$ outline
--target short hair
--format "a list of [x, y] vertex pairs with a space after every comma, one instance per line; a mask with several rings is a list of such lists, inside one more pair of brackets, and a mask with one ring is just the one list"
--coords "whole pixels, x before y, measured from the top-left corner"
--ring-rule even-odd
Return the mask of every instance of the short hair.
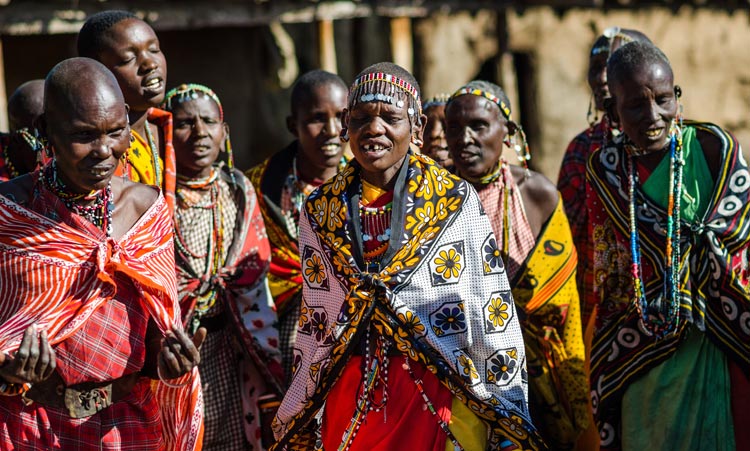
[[304, 100], [308, 98], [313, 89], [327, 85], [333, 85], [340, 86], [346, 93], [347, 89], [347, 85], [340, 76], [320, 69], [316, 69], [307, 72], [300, 76], [296, 81], [293, 86], [291, 94], [291, 104], [290, 108], [292, 116], [296, 116], [299, 106]]
[[609, 27], [595, 41], [590, 50], [590, 58], [598, 54], [609, 54], [614, 40], [618, 37], [626, 41], [622, 45], [631, 42], [653, 42], [643, 33], [634, 29], [621, 29], [618, 27]]
[[32, 127], [32, 123], [25, 123], [43, 114], [44, 106], [44, 88], [45, 80], [41, 79], [35, 79], [23, 83], [14, 91], [8, 99], [7, 108], [10, 124], [10, 131], [16, 131], [16, 129], [27, 127]]
[[613, 53], [610, 57], [607, 64], [607, 74], [608, 84], [611, 86], [622, 81], [626, 76], [632, 74], [637, 68], [650, 65], [657, 64], [662, 65], [672, 71], [671, 65], [667, 57], [660, 49], [650, 42], [639, 41], [635, 41], [622, 46]]
[[122, 21], [130, 19], [140, 19], [134, 14], [130, 12], [121, 10], [107, 10], [91, 15], [86, 21], [79, 32], [77, 39], [77, 48], [79, 56], [92, 58], [96, 59], [99, 53], [104, 47], [104, 36], [112, 27]]

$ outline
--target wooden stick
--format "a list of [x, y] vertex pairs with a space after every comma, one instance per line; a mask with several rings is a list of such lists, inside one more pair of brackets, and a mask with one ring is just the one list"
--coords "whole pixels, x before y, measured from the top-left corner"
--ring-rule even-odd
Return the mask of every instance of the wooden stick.
[[320, 20], [318, 23], [318, 39], [319, 59], [320, 67], [324, 70], [333, 73], [337, 73], [337, 62], [335, 46], [333, 20]]
[[411, 18], [407, 17], [396, 17], [391, 19], [390, 23], [391, 27], [391, 51], [394, 62], [412, 73], [414, 63]]

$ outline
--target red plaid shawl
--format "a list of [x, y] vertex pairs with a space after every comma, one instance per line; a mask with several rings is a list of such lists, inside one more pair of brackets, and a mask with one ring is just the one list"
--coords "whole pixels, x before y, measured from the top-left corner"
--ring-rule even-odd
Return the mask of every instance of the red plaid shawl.
[[[0, 196], [0, 314], [0, 352], [13, 352], [18, 348], [25, 329], [33, 323], [47, 332], [52, 346], [64, 341], [81, 329], [98, 309], [108, 303], [118, 290], [118, 280], [127, 279], [139, 292], [141, 306], [154, 320], [163, 333], [181, 320], [176, 295], [171, 217], [163, 196], [159, 198], [120, 241], [109, 239], [81, 218], [70, 213], [57, 198], [43, 190], [41, 194], [51, 205], [50, 209], [58, 214], [58, 220], [52, 220]], [[171, 388], [157, 381], [152, 384], [155, 393], [144, 390], [143, 396], [155, 395], [161, 411], [163, 434], [168, 450], [200, 450], [202, 435], [202, 401], [197, 370], [186, 376], [188, 383], [180, 388]]]

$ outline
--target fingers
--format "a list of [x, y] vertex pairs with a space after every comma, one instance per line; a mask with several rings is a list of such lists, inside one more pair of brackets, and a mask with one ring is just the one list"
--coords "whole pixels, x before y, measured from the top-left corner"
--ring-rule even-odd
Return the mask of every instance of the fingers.
[[193, 336], [192, 341], [193, 344], [198, 351], [200, 351], [201, 346], [207, 335], [207, 329], [203, 327], [200, 327]]
[[21, 371], [23, 371], [26, 366], [30, 354], [30, 350], [32, 346], [32, 342], [36, 339], [36, 326], [32, 323], [25, 331], [20, 345], [14, 356], [15, 367]]
[[[177, 326], [172, 328], [173, 336], [180, 346], [181, 352], [181, 356], [192, 364], [190, 367], [198, 365], [200, 361], [200, 353], [198, 347], [202, 342], [206, 335], [205, 328], [199, 328], [196, 334], [197, 337], [190, 338], [184, 330]], [[197, 347], [194, 343], [195, 339], [199, 340], [199, 344]]]
[[199, 348], [206, 336], [206, 332], [205, 328], [199, 328], [192, 340], [179, 326], [175, 326], [171, 331], [167, 332], [162, 343], [162, 349], [159, 355], [158, 363], [162, 371], [163, 376], [171, 379], [181, 376], [189, 372], [200, 363], [200, 353]]
[[42, 380], [47, 379], [54, 371], [56, 367], [56, 356], [54, 351], [48, 341], [46, 331], [42, 331], [40, 335], [40, 341], [39, 345], [40, 351], [40, 356], [37, 364], [36, 373]]

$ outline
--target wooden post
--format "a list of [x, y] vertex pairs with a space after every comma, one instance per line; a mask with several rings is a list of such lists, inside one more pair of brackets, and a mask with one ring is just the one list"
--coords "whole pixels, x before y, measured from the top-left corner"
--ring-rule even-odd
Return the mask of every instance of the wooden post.
[[407, 17], [397, 17], [391, 19], [390, 23], [391, 27], [391, 51], [393, 62], [413, 73], [413, 42], [412, 35], [411, 18]]
[[318, 40], [319, 60], [320, 68], [331, 73], [337, 73], [337, 62], [335, 45], [333, 21], [328, 19], [318, 21]]
[[0, 131], [9, 131], [9, 121], [7, 113], [7, 100], [5, 79], [4, 64], [4, 59], [2, 42], [2, 38], [0, 35]]

